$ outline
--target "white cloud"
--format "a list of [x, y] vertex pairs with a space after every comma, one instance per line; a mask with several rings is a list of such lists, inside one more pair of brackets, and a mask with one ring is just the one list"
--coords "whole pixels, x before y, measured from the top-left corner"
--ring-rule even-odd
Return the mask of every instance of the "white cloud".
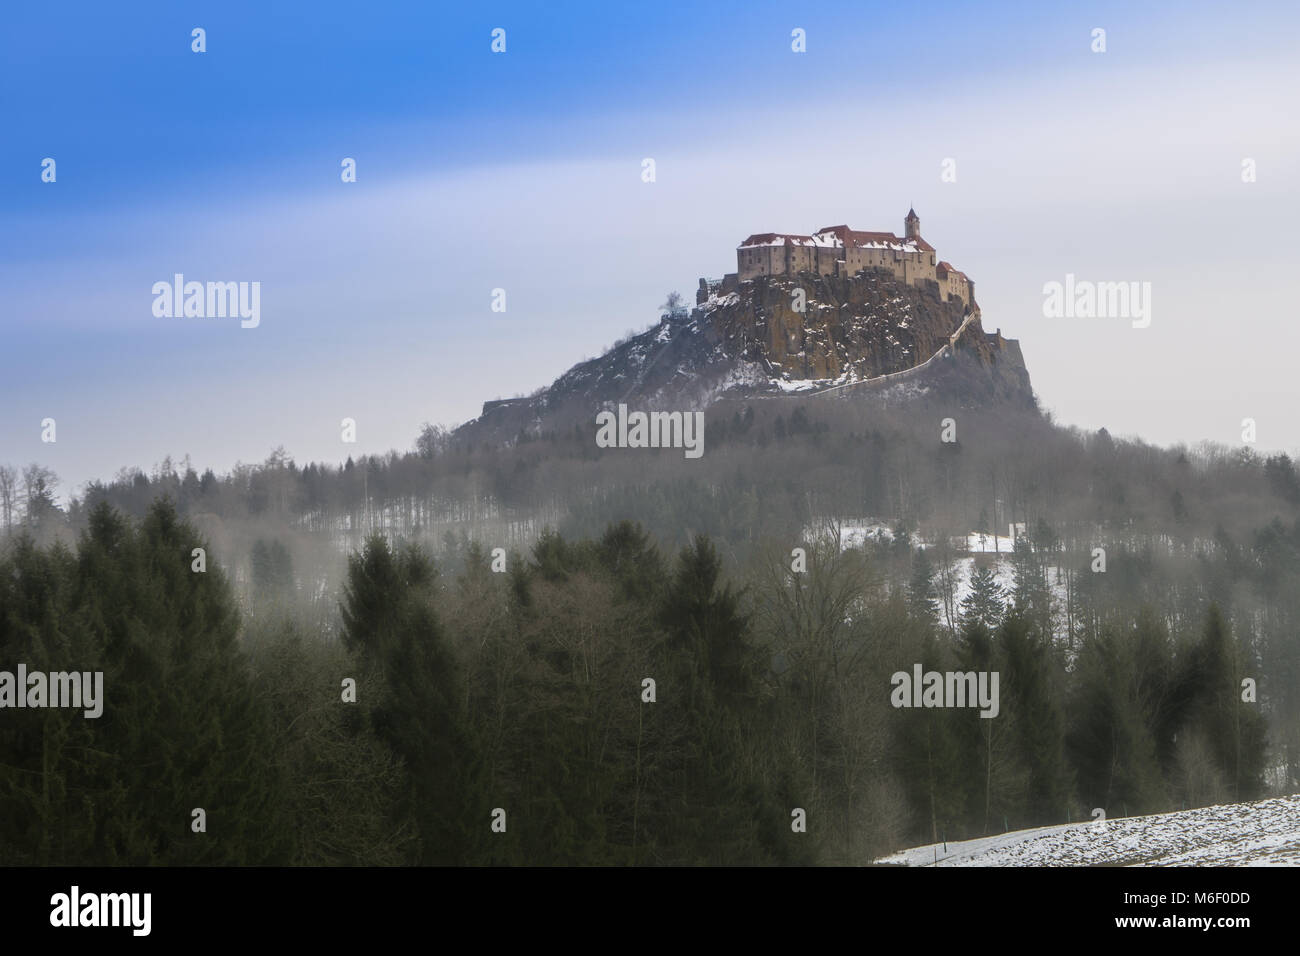
[[[360, 168], [359, 183], [313, 191], [99, 213], [74, 222], [19, 222], [50, 250], [76, 225], [79, 246], [99, 253], [10, 264], [1, 271], [18, 336], [74, 353], [86, 342], [117, 342], [121, 355], [72, 375], [52, 356], [32, 402], [66, 405], [70, 419], [152, 422], [136, 439], [102, 440], [90, 458], [59, 448], [76, 480], [186, 451], [221, 468], [284, 443], [302, 460], [409, 446], [420, 421], [471, 418], [483, 399], [532, 390], [624, 333], [656, 320], [655, 307], [670, 287], [691, 295], [697, 278], [734, 269], [734, 245], [749, 232], [806, 231], [835, 222], [896, 231], [910, 202], [939, 253], [973, 276], [987, 327], [1021, 338], [1036, 388], [1061, 420], [1164, 440], [1232, 439], [1231, 423], [1246, 414], [1277, 423], [1277, 445], [1297, 445], [1285, 397], [1257, 390], [1289, 376], [1298, 333], [1286, 313], [1300, 135], [1289, 117], [1297, 67], [1272, 61], [1167, 72], [1105, 68], [1033, 84], [988, 87], [973, 61], [971, 87], [928, 98], [889, 95], [867, 84], [808, 110], [747, 111], [709, 123], [698, 117], [609, 117], [588, 153], [600, 157], [444, 170], [385, 183]], [[152, 318], [150, 285], [179, 271], [191, 278], [262, 281], [262, 327], [193, 328], [190, 320]], [[1041, 317], [1041, 285], [1068, 272], [1098, 280], [1151, 280], [1154, 310], [1151, 328]], [[6, 417], [0, 440], [22, 459], [49, 459], [27, 427]], [[360, 446], [342, 447], [330, 422], [346, 413], [364, 421]], [[1259, 183], [1240, 183], [1240, 159], [1249, 155], [1259, 163]], [[508, 313], [490, 312], [490, 293], [507, 288]], [[957, 160], [957, 183], [940, 183], [940, 161]], [[642, 157], [656, 158], [657, 182], [640, 182]], [[12, 354], [0, 360], [0, 373], [22, 361]]]

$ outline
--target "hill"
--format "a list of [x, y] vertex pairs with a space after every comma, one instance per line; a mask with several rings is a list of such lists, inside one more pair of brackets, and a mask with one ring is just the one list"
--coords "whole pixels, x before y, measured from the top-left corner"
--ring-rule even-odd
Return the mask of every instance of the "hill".
[[[827, 393], [855, 396], [906, 383], [911, 392], [938, 392], [963, 404], [1002, 404], [1027, 409], [1034, 405], [1029, 376], [1018, 342], [983, 330], [979, 312], [968, 316], [959, 300], [943, 301], [936, 283], [909, 285], [878, 269], [851, 277], [811, 275], [763, 277], [739, 283], [737, 291], [720, 294], [718, 286], [705, 286], [696, 309], [664, 315], [657, 325], [617, 345], [604, 355], [576, 365], [532, 397], [485, 402], [481, 416], [458, 429], [455, 438], [471, 441], [507, 442], [591, 423], [596, 412], [622, 402], [641, 409], [684, 411], [704, 410], [721, 400], [770, 398]], [[960, 331], [955, 348], [948, 341]]]

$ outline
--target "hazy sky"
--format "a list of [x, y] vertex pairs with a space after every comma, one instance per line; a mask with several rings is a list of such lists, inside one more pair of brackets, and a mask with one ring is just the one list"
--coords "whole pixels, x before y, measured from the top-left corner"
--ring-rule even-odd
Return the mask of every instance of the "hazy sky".
[[[1240, 441], [1242, 418], [1257, 419], [1259, 448], [1300, 449], [1295, 365], [1300, 346], [1294, 302], [1300, 135], [1296, 119], [1300, 14], [1295, 4], [1086, 4], [998, 3], [646, 4], [306, 4], [266, 11], [261, 3], [39, 4], [9, 11], [0, 47], [0, 282], [0, 463], [42, 462], [60, 473], [64, 493], [132, 464], [148, 470], [167, 453], [222, 471], [283, 445], [302, 463], [410, 447], [422, 421], [456, 423], [478, 415], [482, 400], [532, 391], [627, 332], [653, 323], [665, 293], [735, 269], [735, 245], [754, 231], [808, 231], [834, 223], [900, 232], [909, 203], [938, 253], [974, 278], [986, 328], [1020, 340], [1039, 399], [1060, 421], [1160, 442]], [[192, 280], [261, 282], [261, 325], [244, 330], [237, 319], [155, 318], [151, 286], [177, 272]], [[1078, 278], [1151, 283], [1151, 327], [1137, 330], [1128, 319], [1044, 318], [1043, 284]], [[357, 419], [357, 444], [340, 442], [341, 418]], [[41, 419], [57, 420], [57, 444], [41, 443]], [[357, 183], [339, 181], [343, 157], [357, 160]], [[206, 29], [207, 53], [191, 53], [191, 28]], [[494, 27], [506, 29], [506, 53], [490, 52]], [[507, 312], [491, 312], [492, 289], [506, 289]], [[57, 182], [40, 181], [44, 157], [56, 159]], [[806, 30], [807, 53], [791, 52], [793, 28]], [[1095, 27], [1106, 29], [1106, 53], [1091, 52]], [[656, 160], [656, 182], [640, 180], [645, 157]], [[1242, 160], [1255, 160], [1257, 182], [1242, 182]], [[955, 160], [956, 182], [941, 182], [943, 160]]]

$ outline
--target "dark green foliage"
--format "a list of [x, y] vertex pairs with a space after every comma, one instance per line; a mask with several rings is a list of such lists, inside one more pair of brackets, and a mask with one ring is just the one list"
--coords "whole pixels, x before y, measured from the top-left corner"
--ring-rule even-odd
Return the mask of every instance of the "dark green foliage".
[[[204, 544], [166, 501], [155, 504], [137, 528], [103, 505], [96, 507], [74, 557], [57, 548], [47, 556], [22, 545], [0, 571], [6, 590], [0, 636], [0, 659], [38, 670], [104, 671], [103, 716], [91, 721], [76, 711], [53, 709], [6, 712], [1, 825], [11, 829], [0, 842], [11, 862], [98, 864], [180, 864], [263, 863], [283, 860], [287, 846], [273, 824], [282, 781], [262, 749], [269, 733], [266, 709], [254, 693], [247, 663], [236, 642], [239, 623], [227, 582], [218, 567], [199, 574], [191, 570], [191, 550]], [[207, 811], [207, 833], [191, 831], [191, 809]]]
[[1001, 586], [997, 582], [994, 572], [991, 567], [985, 564], [976, 563], [970, 579], [971, 592], [962, 600], [961, 611], [961, 620], [965, 625], [978, 624], [989, 630], [994, 630], [1000, 625], [1006, 612], [1006, 597]]
[[1072, 759], [1080, 780], [1080, 796], [1086, 808], [1101, 807], [1111, 817], [1152, 813], [1168, 805], [1161, 768], [1157, 759], [1156, 716], [1148, 687], [1144, 687], [1144, 677], [1168, 668], [1167, 649], [1161, 660], [1160, 651], [1143, 641], [1140, 635], [1121, 635], [1108, 630], [1099, 638], [1083, 645], [1076, 663], [1076, 687], [1069, 714], [1074, 728], [1070, 739]]
[[757, 659], [747, 644], [748, 619], [740, 612], [740, 597], [730, 585], [721, 582], [721, 562], [708, 538], [697, 537], [693, 543], [682, 551], [664, 604], [662, 619], [667, 632], [669, 649], [683, 661], [683, 674], [689, 681], [690, 700], [706, 695], [734, 703], [752, 700]]
[[700, 863], [748, 863], [765, 861], [777, 835], [774, 812], [762, 798], [762, 787], [744, 764], [748, 720], [757, 716], [760, 660], [750, 642], [748, 616], [740, 611], [741, 595], [721, 580], [721, 563], [710, 541], [699, 536], [679, 554], [660, 614], [665, 633], [657, 672], [662, 674], [657, 717], [666, 725], [664, 780], [655, 788], [673, 793], [672, 803], [655, 803], [659, 812], [647, 820], [646, 828], [659, 862]]
[[1012, 599], [1016, 612], [1042, 633], [1052, 633], [1052, 600], [1047, 578], [1044, 552], [1036, 548], [1026, 536], [1022, 535], [1016, 538], [1013, 554], [1014, 582]]
[[[1206, 798], [1237, 801], [1256, 798], [1262, 790], [1265, 752], [1264, 723], [1257, 706], [1241, 699], [1245, 670], [1241, 652], [1218, 606], [1212, 603], [1207, 610], [1203, 633], [1183, 659], [1178, 676], [1175, 696], [1179, 703], [1180, 734], [1204, 747], [1208, 774], [1215, 782], [1208, 792], [1198, 793], [1196, 784], [1184, 779], [1184, 798], [1194, 803]], [[1185, 773], [1199, 768], [1183, 766]]]
[[365, 674], [373, 673], [378, 680], [377, 699], [366, 704], [376, 735], [405, 761], [410, 783], [408, 811], [421, 837], [420, 861], [427, 863], [461, 863], [471, 842], [469, 816], [472, 812], [472, 758], [463, 722], [460, 670], [446, 644], [442, 628], [434, 610], [434, 586], [438, 575], [432, 561], [416, 546], [393, 550], [382, 536], [371, 536], [362, 552], [349, 560], [349, 578], [342, 610], [344, 644]]
[[[966, 768], [959, 745], [959, 724], [969, 714], [946, 708], [909, 708], [896, 710], [898, 725], [892, 750], [893, 763], [910, 795], [910, 803], [925, 822], [926, 839], [936, 843], [946, 834], [959, 832], [965, 815], [963, 774]], [[951, 670], [952, 662], [945, 649], [931, 633], [909, 658], [922, 665], [922, 672]], [[911, 676], [912, 667], [903, 665], [899, 670]]]
[[[593, 541], [545, 531], [526, 558], [512, 551], [495, 573], [489, 545], [451, 534], [437, 564], [422, 547], [373, 535], [350, 558], [337, 619], [320, 628], [299, 622], [289, 551], [269, 536], [252, 545], [253, 615], [241, 622], [217, 554], [202, 575], [190, 570], [191, 549], [205, 545], [168, 504], [154, 505], [138, 524], [99, 504], [75, 550], [18, 536], [0, 559], [0, 660], [48, 670], [104, 670], [109, 699], [98, 722], [65, 710], [6, 711], [0, 733], [0, 861], [13, 863], [496, 864], [644, 865], [862, 863], [898, 846], [1078, 820], [1099, 805], [1112, 817], [1261, 795], [1268, 761], [1260, 705], [1241, 701], [1241, 681], [1258, 673], [1261, 646], [1284, 662], [1286, 644], [1274, 648], [1296, 601], [1286, 587], [1300, 532], [1276, 520], [1235, 553], [1237, 573], [1215, 568], [1217, 589], [1247, 574], [1274, 610], [1240, 640], [1216, 605], [1169, 620], [1140, 601], [1157, 575], [1145, 550], [1112, 549], [1112, 576], [1079, 572], [1074, 647], [1055, 635], [1046, 567], [1060, 545], [1045, 524], [1017, 548], [1015, 608], [1008, 610], [991, 568], [977, 565], [956, 629], [937, 628], [934, 589], [952, 559], [911, 546], [905, 532], [861, 550], [807, 541], [807, 569], [795, 572], [784, 541], [762, 572], [729, 568], [711, 538], [697, 534], [668, 561], [643, 525], [619, 521]], [[891, 675], [919, 664], [926, 671], [999, 674], [999, 714], [990, 720], [974, 708], [891, 707]], [[208, 834], [190, 832], [190, 808], [208, 810]], [[807, 832], [792, 831], [792, 810], [806, 815]], [[356, 703], [342, 700], [343, 682], [356, 681]], [[506, 831], [491, 830], [495, 810], [505, 811]]]
[[1004, 622], [996, 637], [1001, 650], [1000, 663], [1001, 708], [1015, 729], [1018, 756], [1025, 773], [1023, 788], [1014, 803], [1015, 813], [1011, 818], [1013, 828], [1049, 820], [1061, 821], [1069, 816], [1074, 782], [1065, 756], [1065, 728], [1062, 695], [1064, 670], [1058, 654], [1042, 633], [1037, 631], [1029, 619], [1020, 613], [1012, 613]]
[[934, 568], [925, 549], [918, 548], [912, 555], [912, 571], [908, 586], [908, 597], [909, 607], [918, 618], [927, 622], [934, 621], [938, 613], [938, 604], [934, 582]]

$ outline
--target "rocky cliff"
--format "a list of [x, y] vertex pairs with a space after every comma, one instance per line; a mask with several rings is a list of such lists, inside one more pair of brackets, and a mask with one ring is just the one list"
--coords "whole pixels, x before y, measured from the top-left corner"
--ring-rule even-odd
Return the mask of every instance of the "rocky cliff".
[[622, 402], [644, 410], [696, 410], [722, 399], [772, 398], [825, 392], [848, 397], [904, 390], [913, 395], [936, 390], [960, 402], [1004, 402], [1023, 407], [1033, 406], [1032, 389], [1018, 343], [983, 331], [978, 315], [967, 325], [954, 349], [944, 350], [950, 336], [960, 328], [968, 308], [959, 301], [943, 301], [934, 282], [922, 287], [905, 285], [886, 272], [864, 272], [852, 277], [803, 275], [766, 277], [744, 282], [724, 294], [718, 284], [704, 284], [695, 310], [663, 317], [658, 325], [622, 343], [600, 357], [575, 366], [542, 391], [529, 398], [486, 402], [481, 417], [461, 427], [461, 435], [476, 440], [504, 440], [592, 421], [597, 410]]

